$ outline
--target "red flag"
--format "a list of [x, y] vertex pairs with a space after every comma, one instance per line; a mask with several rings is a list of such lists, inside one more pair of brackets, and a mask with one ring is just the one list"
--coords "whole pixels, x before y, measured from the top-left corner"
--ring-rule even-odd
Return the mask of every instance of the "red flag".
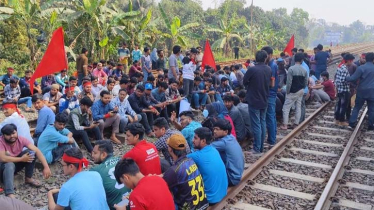
[[294, 39], [294, 35], [292, 35], [292, 36], [283, 52], [288, 53], [288, 55], [292, 56], [292, 49], [293, 49], [295, 44], [293, 43], [295, 42]]
[[55, 73], [64, 69], [68, 69], [67, 60], [64, 46], [64, 41], [63, 28], [61, 27], [56, 30], [53, 33], [51, 40], [43, 57], [41, 61], [37, 67], [34, 74], [33, 75], [30, 80], [30, 90], [32, 94], [33, 92], [34, 81], [38, 78]]
[[204, 72], [205, 65], [209, 65], [210, 66], [214, 69], [216, 70], [216, 66], [214, 57], [208, 40], [206, 40], [205, 48], [203, 49], [205, 49], [202, 61], [202, 71]]

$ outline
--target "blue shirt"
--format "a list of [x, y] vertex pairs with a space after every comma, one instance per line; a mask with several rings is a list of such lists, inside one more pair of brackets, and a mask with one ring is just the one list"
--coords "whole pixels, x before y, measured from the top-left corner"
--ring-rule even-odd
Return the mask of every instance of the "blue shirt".
[[[19, 85], [21, 89], [28, 88], [30, 87], [29, 80], [24, 77], [22, 77], [19, 82]], [[38, 82], [36, 81], [34, 81], [34, 86], [37, 86], [38, 84]]]
[[227, 194], [228, 182], [225, 166], [217, 150], [213, 146], [209, 145], [195, 152], [188, 154], [187, 157], [191, 158], [196, 163], [204, 181], [204, 187], [207, 198], [209, 203], [216, 203], [221, 201]]
[[226, 170], [229, 181], [232, 185], [236, 185], [240, 182], [244, 169], [244, 156], [241, 148], [234, 136], [230, 135], [227, 135], [223, 137], [219, 139], [218, 139], [211, 143], [211, 146], [215, 147], [218, 150], [221, 157], [226, 167]]
[[54, 124], [55, 120], [55, 115], [53, 111], [48, 107], [47, 106], [43, 106], [43, 108], [38, 111], [38, 116], [37, 123], [35, 131], [35, 134], [41, 134], [47, 126], [47, 125], [52, 124]]
[[72, 110], [78, 107], [79, 107], [79, 101], [77, 97], [75, 95], [68, 99], [67, 98], [66, 94], [65, 94], [60, 98], [59, 103], [59, 111], [60, 113], [67, 109]]
[[321, 52], [316, 53], [315, 57], [316, 65], [316, 71], [321, 72], [326, 70], [327, 68], [327, 60], [330, 56], [329, 53], [323, 51], [319, 51]]
[[166, 101], [165, 92], [161, 92], [161, 93], [157, 90], [160, 88], [155, 88], [157, 89], [153, 89], [151, 92], [153, 96], [156, 100], [160, 102], [164, 102]]
[[194, 130], [198, 128], [202, 127], [201, 123], [194, 121], [193, 121], [187, 125], [181, 132], [182, 134], [185, 138], [187, 142], [191, 149], [191, 153], [192, 152], [194, 151], [192, 143], [194, 136]]
[[69, 206], [73, 210], [83, 210], [81, 209], [90, 210], [109, 210], [106, 200], [106, 194], [103, 185], [102, 179], [99, 173], [91, 171], [83, 171], [76, 174], [63, 184], [59, 192], [57, 204], [63, 207]]
[[268, 65], [270, 66], [272, 74], [272, 77], [276, 78], [275, 79], [274, 87], [270, 88], [269, 91], [269, 97], [275, 97], [277, 96], [279, 80], [278, 75], [278, 67], [274, 60], [274, 59], [270, 61]]
[[[309, 74], [310, 70], [309, 66], [303, 61], [301, 65], [306, 71], [307, 72], [307, 76], [309, 79]], [[304, 90], [304, 94], [307, 94], [308, 92], [308, 85], [307, 85]]]
[[111, 103], [106, 104], [108, 105], [103, 104], [102, 100], [97, 100], [99, 101], [95, 101], [91, 109], [92, 110], [93, 120], [96, 121], [101, 120], [99, 119], [104, 119], [104, 115], [108, 113], [114, 109]]
[[8, 85], [10, 83], [10, 79], [12, 78], [18, 80], [19, 80], [19, 77], [15, 75], [9, 76], [8, 74], [4, 74], [6, 75], [0, 76], [0, 78], [1, 82], [5, 85]]
[[70, 132], [68, 129], [64, 128], [63, 130], [59, 131], [52, 125], [48, 125], [45, 129], [40, 136], [38, 140], [38, 147], [41, 151], [49, 164], [52, 163], [53, 159], [52, 150], [58, 147], [58, 143], [66, 143], [70, 140], [67, 136]]

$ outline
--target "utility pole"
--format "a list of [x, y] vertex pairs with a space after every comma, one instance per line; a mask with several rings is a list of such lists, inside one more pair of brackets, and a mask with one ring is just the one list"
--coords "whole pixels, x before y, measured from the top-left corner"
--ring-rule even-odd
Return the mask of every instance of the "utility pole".
[[254, 56], [254, 50], [253, 35], [253, 29], [254, 31], [253, 22], [253, 0], [252, 0], [251, 9], [250, 8], [251, 14], [251, 51], [253, 58]]

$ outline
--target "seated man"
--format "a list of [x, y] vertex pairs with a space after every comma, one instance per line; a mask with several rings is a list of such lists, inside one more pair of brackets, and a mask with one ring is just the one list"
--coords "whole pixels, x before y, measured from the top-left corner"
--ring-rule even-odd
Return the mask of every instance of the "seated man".
[[[185, 139], [182, 135], [177, 134], [173, 134], [167, 141], [168, 150], [170, 154], [173, 159], [174, 164], [164, 173], [163, 178], [167, 183], [171, 192], [173, 193], [175, 205], [181, 210], [184, 209], [201, 209], [199, 210], [207, 209], [209, 206], [204, 190], [204, 184], [203, 179], [197, 166], [195, 162], [191, 159], [187, 157], [187, 152], [186, 150], [188, 145]], [[200, 193], [192, 193], [196, 191]], [[190, 184], [195, 183], [197, 184]]]
[[59, 103], [59, 113], [61, 113], [65, 111], [69, 114], [71, 110], [75, 109], [75, 108], [79, 107], [79, 101], [77, 97], [74, 92], [74, 87], [67, 87], [65, 90], [65, 94], [60, 98]]
[[119, 84], [115, 85], [112, 92], [113, 93], [113, 97], [117, 97], [119, 95], [119, 91], [122, 89], [125, 89], [126, 90], [129, 83], [129, 80], [128, 79], [123, 77], [120, 81]]
[[92, 83], [89, 81], [83, 81], [82, 79], [82, 85], [83, 89], [78, 95], [78, 99], [83, 99], [81, 98], [87, 97], [93, 102], [95, 99], [94, 95], [92, 93]]
[[119, 63], [117, 64], [117, 68], [112, 71], [110, 75], [114, 76], [119, 79], [121, 79], [124, 73], [124, 71], [123, 64]]
[[45, 105], [52, 109], [52, 111], [56, 113], [58, 105], [59, 105], [59, 101], [63, 94], [60, 92], [59, 91], [59, 85], [55, 84], [54, 83], [51, 87], [50, 91], [44, 94], [43, 97], [43, 98]]
[[54, 74], [52, 74], [42, 77], [41, 83], [42, 93], [43, 94], [51, 90], [50, 89], [50, 88], [52, 84], [56, 84], [55, 78]]
[[[317, 84], [314, 86], [310, 88], [314, 90], [317, 89], [323, 89], [324, 92], [328, 95], [330, 100], [334, 100], [336, 96], [335, 90], [335, 86], [332, 80], [329, 79], [329, 73], [326, 71], [325, 71], [321, 73], [321, 77], [323, 81], [319, 84]], [[322, 101], [321, 99], [317, 101]], [[314, 95], [317, 96], [317, 95], [318, 94]]]
[[135, 88], [136, 87], [138, 83], [138, 79], [136, 77], [132, 77], [130, 80], [129, 85], [127, 87], [127, 91], [128, 95], [131, 95], [133, 92], [134, 94]]
[[49, 164], [54, 163], [60, 160], [65, 150], [69, 148], [76, 147], [76, 144], [73, 138], [72, 134], [69, 130], [65, 128], [65, 124], [67, 123], [68, 119], [68, 115], [65, 113], [60, 113], [56, 115], [54, 125], [48, 125], [40, 136], [38, 140], [38, 147], [41, 151]]
[[6, 74], [2, 76], [0, 76], [0, 86], [3, 86], [4, 87], [10, 83], [10, 79], [14, 79], [18, 81], [19, 79], [19, 77], [15, 75], [14, 74], [14, 69], [10, 67], [8, 68], [7, 69], [7, 74]]
[[201, 77], [195, 77], [194, 80], [194, 84], [192, 94], [193, 102], [196, 109], [198, 109], [203, 110], [206, 104], [207, 98], [208, 100], [208, 95], [203, 83]]
[[[165, 181], [161, 177], [157, 176], [151, 176], [143, 175], [141, 171], [134, 160], [130, 158], [126, 158], [119, 161], [116, 166], [114, 173], [117, 183], [122, 183], [132, 190], [129, 198], [130, 208], [147, 209], [160, 209], [171, 210], [175, 209], [172, 195]], [[120, 206], [115, 205], [114, 207], [118, 210], [125, 210], [127, 209], [126, 205]]]
[[233, 186], [239, 184], [243, 173], [244, 167], [244, 155], [240, 146], [238, 142], [235, 137], [230, 134], [232, 129], [231, 125], [229, 121], [225, 119], [218, 119], [214, 125], [214, 135], [215, 141], [211, 143], [211, 146], [215, 147], [219, 152], [222, 159], [225, 165], [228, 179], [229, 186]]
[[207, 102], [209, 103], [213, 103], [214, 102], [219, 101], [223, 102], [220, 94], [217, 92], [215, 87], [214, 87], [212, 78], [208, 78], [204, 80], [205, 89], [209, 97], [208, 98]]
[[119, 92], [119, 96], [118, 96], [111, 100], [111, 102], [110, 102], [113, 107], [117, 107], [120, 118], [119, 132], [124, 134], [125, 130], [125, 129], [128, 124], [128, 123], [139, 122], [142, 118], [141, 114], [136, 114], [136, 113], [132, 108], [130, 104], [126, 98], [127, 98], [127, 94], [126, 89], [121, 89]]
[[27, 112], [33, 112], [32, 105], [31, 97], [27, 97], [21, 98], [21, 90], [18, 84], [18, 81], [14, 79], [10, 79], [10, 83], [4, 87], [4, 93], [5, 97], [4, 102], [15, 102], [18, 104], [26, 103], [27, 104], [27, 108], [24, 110]]
[[[35, 160], [35, 156], [39, 159], [43, 166], [43, 174], [46, 179], [50, 177], [51, 173], [47, 162], [40, 150], [36, 147], [30, 141], [23, 137], [18, 135], [17, 131], [17, 127], [13, 124], [8, 124], [1, 128], [1, 133], [3, 134], [0, 138], [0, 172], [3, 176], [2, 177], [2, 181], [4, 184], [5, 195], [9, 197], [14, 198], [14, 174], [15, 174], [25, 168], [25, 183], [36, 187], [40, 187], [41, 185], [38, 181], [32, 178], [34, 172]], [[29, 150], [22, 151], [25, 146]]]
[[[156, 108], [159, 113], [163, 113], [162, 114], [161, 116], [165, 117], [169, 117], [167, 115], [167, 108], [166, 110], [167, 103], [166, 101], [162, 102], [159, 101], [154, 98], [152, 92], [153, 87], [150, 83], [146, 83], [145, 85], [145, 89], [144, 94], [147, 102], [152, 106]], [[153, 114], [153, 118], [157, 118], [157, 115]], [[150, 121], [150, 125], [153, 125], [153, 121]], [[149, 117], [148, 119], [150, 119]]]
[[[21, 89], [21, 97], [24, 97], [31, 96], [30, 85], [30, 80], [33, 73], [31, 70], [26, 70], [25, 72], [25, 76], [20, 79], [19, 84], [19, 85]], [[33, 93], [40, 93], [41, 95], [42, 91], [41, 88], [37, 81], [34, 81], [34, 89]]]
[[[115, 81], [116, 82], [114, 79], [108, 78], [107, 83], [107, 85], [100, 91], [108, 91], [111, 96], [112, 98], [113, 96], [113, 89], [115, 85]], [[96, 100], [100, 100], [100, 95], [98, 95], [95, 100], [98, 101]]]
[[193, 159], [201, 173], [204, 183], [204, 188], [205, 192], [209, 205], [213, 205], [219, 202], [226, 196], [227, 192], [228, 184], [228, 180], [226, 171], [225, 166], [217, 150], [213, 146], [209, 145], [212, 140], [212, 133], [209, 128], [203, 127], [201, 128], [197, 128], [194, 132], [195, 134], [193, 142], [194, 147], [196, 151], [187, 155], [187, 157]]
[[93, 75], [98, 78], [99, 84], [104, 85], [105, 85], [108, 78], [108, 75], [104, 72], [103, 68], [103, 64], [102, 63], [98, 63], [97, 66], [98, 67], [93, 70]]
[[14, 124], [17, 128], [23, 128], [18, 130], [18, 135], [23, 137], [30, 141], [30, 143], [34, 144], [34, 141], [30, 133], [30, 128], [28, 123], [26, 119], [20, 112], [17, 107], [18, 106], [14, 103], [4, 103], [2, 106], [3, 114], [4, 114], [6, 118], [0, 123], [0, 129], [6, 125], [9, 124]]
[[[238, 102], [235, 106], [239, 109], [241, 115], [244, 122], [246, 133], [247, 140], [248, 139], [250, 139], [251, 135], [251, 131], [250, 120], [246, 120], [249, 119], [250, 119], [248, 105], [247, 103], [244, 103], [246, 95], [246, 91], [244, 90], [240, 90], [238, 94], [239, 101]], [[235, 103], [235, 96], [234, 98], [234, 105]]]
[[8, 210], [35, 210], [35, 208], [28, 204], [27, 204], [21, 200], [14, 198], [12, 198], [4, 196], [0, 196], [0, 202], [3, 209]]
[[229, 95], [225, 95], [223, 98], [224, 104], [227, 109], [232, 120], [234, 124], [236, 136], [237, 140], [241, 142], [242, 140], [243, 142], [246, 137], [246, 133], [245, 124], [241, 114], [238, 108], [234, 106], [234, 102], [233, 96]]
[[180, 94], [178, 90], [178, 85], [179, 85], [178, 81], [172, 78], [172, 79], [169, 80], [169, 87], [166, 89], [165, 94], [166, 100], [168, 103], [167, 109], [169, 113], [170, 115], [171, 113], [172, 112], [177, 112], [177, 103], [178, 103], [183, 99]]
[[55, 115], [53, 111], [48, 107], [44, 104], [43, 97], [41, 94], [34, 94], [32, 97], [32, 102], [35, 108], [38, 112], [38, 116], [37, 123], [34, 133], [34, 138], [38, 138], [40, 135], [49, 124], [53, 124], [55, 121]]
[[[144, 93], [145, 89], [143, 85], [139, 85], [134, 93], [129, 96], [128, 100], [131, 106], [136, 113], [141, 115], [142, 117], [141, 121], [139, 122], [145, 127], [145, 131], [147, 135], [148, 136], [153, 137], [154, 135], [151, 128], [151, 121], [153, 124], [153, 114], [159, 115], [159, 113], [156, 108], [155, 108], [148, 103], [145, 98]], [[150, 118], [152, 119], [148, 119], [148, 117]]]
[[194, 151], [193, 146], [194, 130], [198, 128], [202, 127], [201, 123], [194, 120], [194, 114], [190, 111], [185, 111], [181, 113], [180, 114], [180, 124], [178, 123], [175, 112], [172, 113], [171, 120], [176, 129], [180, 130], [183, 135], [186, 139], [191, 149], [191, 151]]
[[[69, 85], [67, 86], [75, 88], [74, 89], [74, 95], [77, 96], [78, 96], [78, 95], [81, 91], [81, 90], [78, 86], [78, 81], [76, 77], [72, 76], [70, 76], [69, 79]], [[83, 83], [83, 80], [82, 81]]]
[[133, 64], [130, 68], [129, 73], [129, 77], [131, 78], [137, 73], [143, 74], [142, 73], [142, 71], [140, 65], [139, 67], [139, 62], [140, 61], [136, 60], [132, 62], [134, 63]]
[[94, 103], [91, 109], [92, 111], [93, 121], [98, 122], [101, 135], [101, 139], [104, 139], [104, 128], [111, 127], [112, 127], [112, 132], [110, 137], [111, 141], [117, 144], [122, 144], [120, 143], [122, 142], [117, 139], [116, 135], [119, 131], [120, 116], [116, 113], [118, 113], [118, 108], [113, 107], [110, 103], [111, 97], [110, 93], [108, 91], [104, 90], [100, 92], [101, 99], [99, 100], [94, 102]]
[[55, 79], [61, 90], [65, 90], [65, 88], [68, 84], [69, 78], [67, 74], [67, 70], [65, 69], [63, 70], [61, 70], [60, 73], [55, 76]]
[[82, 152], [77, 148], [70, 148], [64, 152], [61, 163], [64, 174], [65, 175], [71, 178], [61, 186], [61, 189], [53, 189], [48, 192], [48, 205], [49, 209], [62, 210], [67, 207], [73, 209], [92, 209], [109, 210], [106, 200], [105, 192], [102, 179], [99, 173], [91, 171], [82, 171], [83, 167], [87, 167], [89, 162], [85, 157], [84, 159]]
[[125, 158], [132, 158], [136, 163], [139, 167], [142, 174], [146, 176], [150, 174], [157, 174], [157, 175], [161, 174], [161, 170], [160, 159], [158, 152], [154, 144], [150, 143], [143, 139], [145, 131], [144, 127], [139, 123], [132, 123], [128, 125], [126, 133], [126, 140], [128, 145], [135, 146], [122, 157]]
[[92, 76], [91, 80], [92, 86], [92, 90], [91, 90], [94, 97], [95, 99], [99, 94], [100, 96], [100, 93], [103, 88], [103, 86], [102, 85], [98, 83], [98, 78], [94, 76]]
[[81, 139], [86, 148], [88, 152], [92, 152], [93, 148], [89, 139], [89, 134], [93, 134], [95, 140], [98, 140], [103, 139], [102, 138], [99, 127], [98, 128], [98, 123], [91, 123], [92, 121], [92, 114], [90, 109], [93, 104], [93, 103], [90, 98], [86, 97], [85, 97], [80, 100], [80, 106], [72, 110], [69, 115], [68, 120], [66, 127], [69, 131], [73, 133], [73, 137], [76, 139]]
[[[173, 161], [169, 153], [166, 141], [170, 138], [171, 135], [178, 134], [182, 135], [179, 131], [174, 129], [170, 129], [167, 121], [164, 117], [160, 117], [154, 121], [153, 129], [156, 137], [158, 140], [154, 143], [158, 151], [163, 153], [164, 159], [161, 159], [161, 165], [162, 169], [164, 169], [165, 161], [168, 163], [165, 167], [172, 165]], [[187, 153], [190, 153], [190, 148], [188, 144], [187, 143], [186, 149]]]
[[95, 146], [92, 152], [92, 157], [96, 166], [90, 168], [90, 171], [95, 171], [99, 173], [103, 181], [103, 185], [105, 190], [107, 203], [110, 209], [114, 209], [114, 205], [120, 203], [124, 194], [131, 191], [123, 184], [119, 184], [116, 180], [114, 174], [115, 167], [118, 162], [121, 158], [113, 155], [113, 147], [112, 143], [108, 140], [100, 140], [95, 143]]
[[233, 94], [234, 92], [230, 85], [229, 84], [229, 79], [225, 76], [221, 78], [221, 83], [219, 87], [217, 88], [217, 92], [220, 93], [222, 99], [223, 96], [228, 94], [229, 95]]
[[151, 91], [152, 95], [157, 101], [162, 102], [166, 102], [166, 99], [165, 92], [168, 87], [167, 83], [165, 82], [160, 82], [157, 87], [158, 88], [156, 88]]

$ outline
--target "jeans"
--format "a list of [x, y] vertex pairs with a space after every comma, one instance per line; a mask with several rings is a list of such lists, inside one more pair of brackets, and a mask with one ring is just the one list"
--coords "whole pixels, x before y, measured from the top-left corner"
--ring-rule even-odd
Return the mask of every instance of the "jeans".
[[[121, 114], [120, 119], [119, 132], [122, 133], [126, 132], [125, 131], [125, 129], [129, 121], [128, 118], [128, 116], [124, 115], [123, 117]], [[140, 122], [142, 118], [143, 117], [139, 114], [137, 114], [138, 121], [136, 122]]]
[[289, 123], [289, 113], [291, 108], [294, 104], [296, 101], [296, 108], [295, 121], [294, 123], [298, 125], [300, 121], [301, 111], [301, 105], [303, 97], [304, 91], [304, 89], [302, 89], [295, 93], [290, 93], [286, 95], [286, 98], [285, 103], [282, 110], [283, 112], [283, 124], [286, 125]]
[[266, 124], [268, 135], [268, 143], [272, 145], [273, 145], [277, 142], [276, 141], [277, 125], [275, 109], [276, 107], [276, 97], [269, 97], [268, 99], [268, 103], [266, 115]]
[[360, 96], [357, 94], [356, 96], [355, 105], [352, 112], [351, 116], [349, 120], [349, 125], [351, 126], [355, 126], [356, 124], [359, 112], [366, 100], [367, 103], [368, 109], [368, 117], [369, 127], [373, 127], [374, 125], [374, 99], [372, 98], [364, 98], [361, 96]]
[[32, 106], [32, 104], [31, 97], [23, 97], [25, 98], [21, 98], [18, 100], [18, 104], [21, 104], [26, 103], [28, 108], [31, 108]]
[[306, 101], [306, 95], [308, 94], [304, 93], [302, 98], [301, 105], [301, 114], [299, 123], [303, 122], [305, 120], [306, 108], [306, 103], [305, 105]]
[[[78, 73], [78, 86], [82, 85], [82, 82], [84, 75], [83, 73]], [[64, 91], [64, 90], [63, 89], [63, 91]]]
[[52, 163], [54, 163], [61, 159], [65, 151], [66, 150], [70, 148], [77, 147], [76, 144], [76, 143], [72, 144], [64, 144], [60, 145], [56, 148], [52, 150], [52, 154], [53, 160], [52, 158]]
[[146, 134], [148, 134], [152, 132], [152, 130], [149, 123], [148, 118], [146, 113], [140, 113], [141, 117], [140, 123], [144, 126]]
[[[25, 168], [25, 177], [28, 178], [32, 178], [34, 170], [35, 162], [35, 157], [34, 159], [31, 163], [27, 162], [21, 162], [13, 163], [15, 162], [0, 163], [0, 175], [2, 175], [2, 180], [4, 184], [4, 189], [5, 195], [14, 194], [14, 174], [18, 173], [20, 171], [24, 168]], [[24, 154], [29, 152], [31, 150], [26, 150], [22, 152], [16, 157], [22, 157]]]
[[254, 142], [253, 149], [257, 152], [262, 152], [263, 150], [263, 146], [265, 138], [266, 132], [266, 112], [267, 112], [266, 108], [264, 109], [256, 109], [250, 106], [248, 106], [251, 124], [251, 130], [253, 134], [254, 138]]
[[188, 100], [190, 104], [191, 102], [191, 97], [193, 89], [194, 83], [194, 81], [189, 79], [183, 79], [183, 87], [184, 95]]
[[[59, 193], [55, 193], [54, 195], [53, 193], [53, 198], [55, 203], [57, 204], [58, 198]], [[70, 210], [72, 209], [68, 206], [69, 207], [64, 207], [63, 206], [64, 210]]]
[[69, 129], [70, 132], [72, 132], [74, 140], [75, 139], [82, 139], [82, 141], [87, 150], [87, 151], [91, 153], [93, 149], [93, 147], [89, 139], [88, 134], [89, 133], [94, 135], [96, 141], [102, 139], [101, 133], [99, 127], [93, 127], [95, 128], [85, 130], [81, 130]]
[[221, 94], [217, 93], [215, 95], [215, 101], [217, 102], [218, 101], [222, 103], [223, 103], [223, 102]]
[[201, 105], [204, 106], [206, 105], [206, 103], [208, 96], [206, 93], [195, 93], [194, 92], [193, 97], [195, 108], [200, 108], [200, 102], [201, 100]]
[[338, 99], [336, 103], [335, 110], [335, 119], [341, 122], [345, 121], [345, 118], [348, 107], [348, 104], [350, 104], [350, 92], [347, 91], [345, 92], [338, 93]]
[[149, 74], [153, 74], [152, 73], [148, 73], [148, 71], [144, 69], [142, 70], [144, 78], [143, 76], [143, 82], [145, 83], [146, 82], [149, 75]]

